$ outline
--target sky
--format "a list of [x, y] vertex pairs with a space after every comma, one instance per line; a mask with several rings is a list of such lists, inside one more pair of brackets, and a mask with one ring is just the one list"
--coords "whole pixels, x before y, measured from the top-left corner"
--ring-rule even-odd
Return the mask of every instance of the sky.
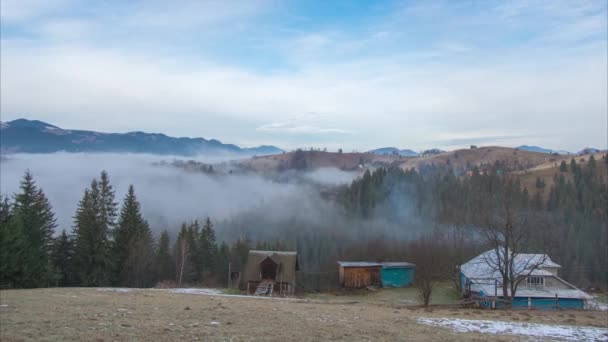
[[270, 144], [286, 149], [309, 147], [360, 151], [388, 146], [421, 150], [429, 148], [451, 149], [476, 145], [518, 146], [524, 144], [576, 151], [587, 146], [606, 148], [608, 144], [608, 10], [606, 1], [294, 1], [253, 0], [241, 1], [125, 1], [1, 0], [0, 5], [0, 115], [3, 122], [22, 117], [41, 120], [63, 128], [117, 132], [140, 131], [164, 133], [168, 135], [212, 138], [246, 147]]

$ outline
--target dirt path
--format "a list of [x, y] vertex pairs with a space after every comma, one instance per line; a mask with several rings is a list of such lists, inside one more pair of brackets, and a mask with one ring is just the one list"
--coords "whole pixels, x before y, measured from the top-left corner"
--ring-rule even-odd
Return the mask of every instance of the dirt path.
[[56, 341], [60, 340], [117, 341], [282, 341], [324, 341], [328, 340], [373, 341], [415, 340], [426, 341], [497, 341], [522, 340], [519, 336], [461, 332], [419, 323], [418, 318], [453, 318], [498, 320], [516, 322], [577, 325], [592, 327], [608, 327], [608, 312], [555, 312], [551, 313], [523, 311], [511, 312], [458, 309], [425, 310], [394, 307], [389, 305], [324, 303], [302, 300], [282, 300], [172, 293], [167, 290], [141, 290], [118, 292], [76, 288], [67, 289], [10, 290], [0, 292], [0, 340], [5, 341]]

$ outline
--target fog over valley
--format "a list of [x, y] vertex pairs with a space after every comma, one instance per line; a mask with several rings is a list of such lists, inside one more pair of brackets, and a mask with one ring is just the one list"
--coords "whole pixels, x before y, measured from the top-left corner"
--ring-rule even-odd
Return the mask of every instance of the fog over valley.
[[[25, 171], [30, 170], [50, 201], [56, 214], [59, 227], [56, 234], [63, 229], [70, 232], [77, 205], [93, 178], [98, 177], [102, 169], [107, 171], [116, 192], [116, 200], [120, 204], [130, 184], [134, 185], [144, 215], [155, 232], [165, 229], [176, 230], [182, 222], [210, 217], [215, 221], [224, 221], [237, 214], [254, 210], [271, 210], [275, 215], [284, 216], [297, 212], [290, 208], [297, 205], [304, 211], [315, 212], [310, 206], [317, 204], [321, 199], [315, 184], [326, 186], [350, 183], [358, 173], [325, 168], [299, 174], [295, 172], [277, 181], [252, 172], [244, 173], [229, 173], [230, 166], [216, 164], [217, 173], [210, 174], [174, 167], [171, 163], [175, 161], [186, 162], [190, 158], [134, 154], [101, 153], [97, 154], [71, 153], [55, 153], [51, 154], [21, 154], [7, 155], [1, 162], [1, 194], [10, 196], [18, 191], [20, 181]], [[224, 162], [225, 158], [198, 156], [195, 161], [208, 164]]]

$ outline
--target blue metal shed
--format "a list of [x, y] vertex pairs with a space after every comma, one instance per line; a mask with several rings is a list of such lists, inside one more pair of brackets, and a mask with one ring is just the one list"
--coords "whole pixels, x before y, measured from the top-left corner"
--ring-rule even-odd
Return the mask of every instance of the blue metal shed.
[[406, 287], [412, 285], [414, 281], [415, 265], [410, 263], [404, 262], [383, 262], [381, 270], [381, 279], [383, 287]]

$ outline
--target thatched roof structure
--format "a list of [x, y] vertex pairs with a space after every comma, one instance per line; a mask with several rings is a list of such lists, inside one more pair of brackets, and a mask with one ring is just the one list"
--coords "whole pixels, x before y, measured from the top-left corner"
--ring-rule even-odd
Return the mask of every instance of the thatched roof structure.
[[242, 279], [246, 282], [249, 281], [260, 281], [260, 264], [268, 258], [275, 262], [278, 266], [276, 277], [276, 281], [295, 284], [296, 273], [299, 269], [299, 266], [297, 258], [297, 252], [271, 251], [250, 250], [249, 253], [247, 263], [245, 267]]

